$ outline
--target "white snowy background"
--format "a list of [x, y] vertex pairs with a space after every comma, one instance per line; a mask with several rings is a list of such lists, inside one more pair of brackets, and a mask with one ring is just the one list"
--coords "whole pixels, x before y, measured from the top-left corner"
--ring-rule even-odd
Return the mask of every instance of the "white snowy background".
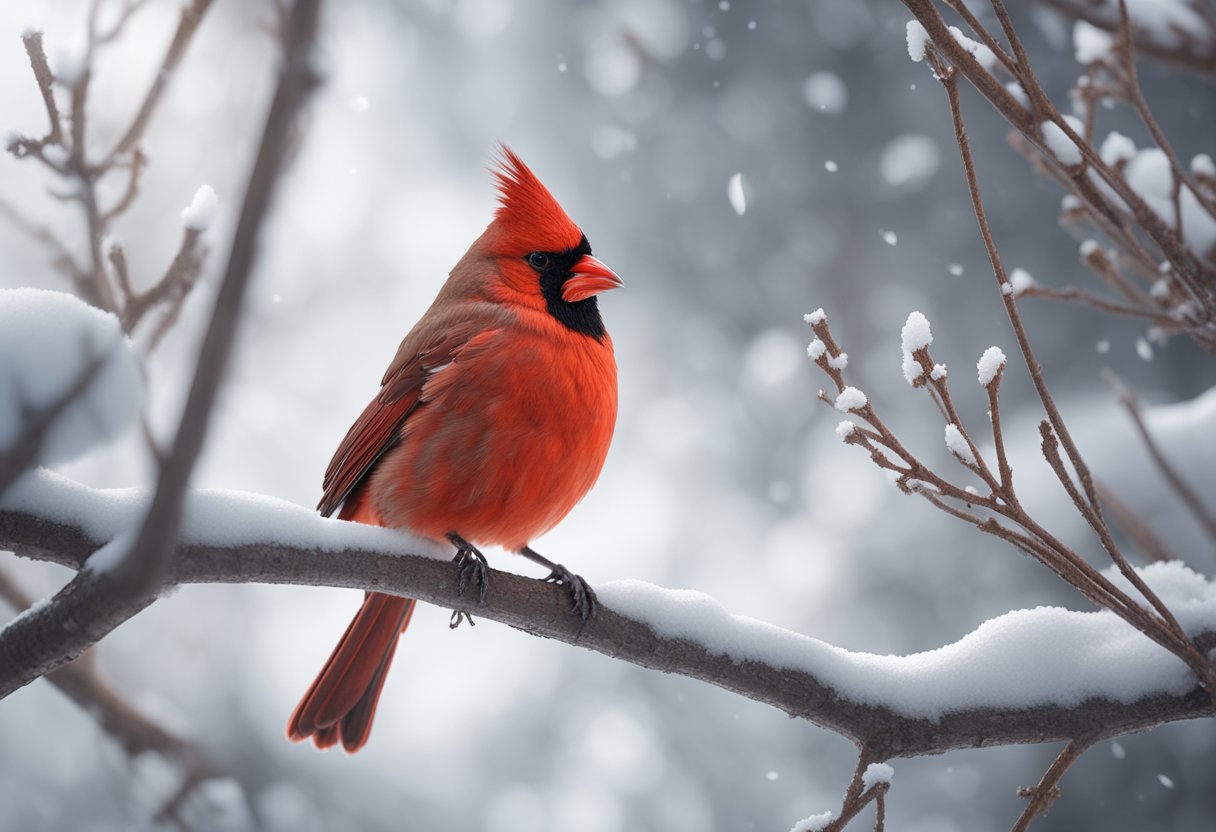
[[[857, 383], [915, 449], [950, 466], [936, 411], [900, 377], [900, 329], [913, 309], [934, 322], [933, 358], [950, 366], [960, 412], [978, 435], [987, 403], [971, 369], [987, 346], [1004, 348], [1007, 427], [1024, 501], [1066, 539], [1098, 557], [1037, 455], [1037, 415], [969, 210], [941, 89], [907, 55], [903, 8], [891, 2], [720, 3], [647, 0], [622, 2], [374, 1], [329, 5], [323, 35], [326, 81], [267, 235], [242, 334], [195, 483], [313, 505], [332, 449], [371, 394], [398, 342], [494, 209], [486, 165], [495, 142], [509, 142], [545, 181], [628, 287], [602, 299], [621, 369], [621, 422], [601, 484], [538, 548], [597, 583], [629, 579], [709, 593], [726, 609], [855, 651], [903, 655], [951, 644], [997, 615], [1042, 604], [1088, 607], [1028, 560], [900, 494], [833, 430], [842, 417], [814, 400], [824, 380], [807, 359], [804, 311], [825, 307]], [[855, 758], [849, 742], [727, 693], [515, 633], [490, 622], [449, 632], [445, 610], [420, 608], [388, 682], [371, 744], [354, 758], [291, 745], [282, 737], [288, 714], [346, 625], [359, 594], [340, 590], [247, 586], [183, 588], [120, 629], [100, 648], [105, 671], [136, 705], [206, 748], [275, 829], [767, 830], [837, 807]], [[1028, 300], [1030, 330], [1067, 417], [1096, 470], [1168, 537], [1194, 570], [1211, 575], [1216, 554], [1150, 470], [1097, 373], [1109, 364], [1158, 405], [1152, 420], [1184, 472], [1211, 494], [1216, 457], [1213, 362], [1181, 339], [1146, 351], [1137, 324]], [[261, 29], [267, 7], [217, 0], [146, 139], [152, 161], [141, 200], [119, 226], [137, 283], [159, 275], [178, 244], [183, 208], [204, 183], [219, 197], [209, 241], [223, 251], [264, 109], [274, 55]], [[172, 787], [171, 774], [147, 758], [133, 766], [78, 708], [41, 682], [0, 702], [0, 830], [141, 828]], [[1216, 811], [1216, 729], [1198, 722], [1098, 746], [1064, 780], [1065, 797], [1036, 829], [1203, 829]], [[899, 762], [887, 806], [891, 828], [928, 832], [1006, 829], [1022, 805], [1013, 790], [1038, 780], [1053, 751], [1018, 747]], [[995, 234], [1008, 263], [1049, 286], [1083, 280], [1075, 241], [1055, 226], [1059, 196], [1003, 144], [1004, 127], [976, 95], [963, 95]], [[52, 63], [79, 48], [83, 2], [0, 4], [0, 128], [39, 134], [45, 120], [18, 35], [29, 24], [44, 28]], [[120, 48], [103, 53], [91, 98], [92, 131], [102, 146], [116, 139], [162, 52], [180, 4], [164, 0], [140, 14]], [[214, 256], [181, 324], [146, 364], [146, 412], [157, 433], [172, 429], [218, 265]], [[1212, 150], [1216, 105], [1208, 88], [1144, 66], [1144, 87], [1183, 159]], [[52, 197], [36, 164], [0, 158], [0, 195], [75, 242], [80, 220]], [[151, 468], [136, 430], [118, 444], [57, 469], [88, 486], [123, 488], [148, 484]], [[1019, 15], [1048, 91], [1061, 96], [1076, 73], [1070, 28], [1048, 14]], [[0, 224], [0, 287], [65, 288], [36, 244]], [[60, 569], [16, 564], [26, 588], [48, 594], [65, 580]], [[246, 828], [232, 789], [211, 792], [226, 828]], [[1103, 125], [1146, 143], [1124, 113], [1102, 113]], [[6, 360], [30, 343], [0, 335]], [[1047, 656], [1044, 677], [1077, 668]], [[1178, 590], [1203, 595], [1192, 580], [1168, 573]], [[498, 552], [494, 565], [529, 572], [528, 566]]]

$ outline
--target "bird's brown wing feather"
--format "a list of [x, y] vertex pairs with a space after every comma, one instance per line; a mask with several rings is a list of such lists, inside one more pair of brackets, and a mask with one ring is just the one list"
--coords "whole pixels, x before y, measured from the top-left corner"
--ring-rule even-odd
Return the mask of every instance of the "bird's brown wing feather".
[[470, 340], [498, 324], [501, 311], [476, 303], [447, 316], [431, 310], [405, 338], [383, 379], [380, 392], [367, 406], [349, 430], [331, 460], [323, 479], [323, 494], [317, 508], [325, 517], [333, 514], [367, 476], [379, 458], [399, 440], [401, 429], [410, 415], [423, 403], [422, 388], [431, 375], [453, 361]]

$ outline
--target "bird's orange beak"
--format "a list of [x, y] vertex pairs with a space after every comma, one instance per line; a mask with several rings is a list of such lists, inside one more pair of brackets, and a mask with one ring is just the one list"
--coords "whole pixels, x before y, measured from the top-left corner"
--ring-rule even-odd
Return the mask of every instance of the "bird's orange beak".
[[623, 282], [616, 273], [595, 257], [588, 254], [575, 263], [562, 287], [562, 299], [567, 302], [576, 302], [586, 299], [604, 291], [624, 286]]

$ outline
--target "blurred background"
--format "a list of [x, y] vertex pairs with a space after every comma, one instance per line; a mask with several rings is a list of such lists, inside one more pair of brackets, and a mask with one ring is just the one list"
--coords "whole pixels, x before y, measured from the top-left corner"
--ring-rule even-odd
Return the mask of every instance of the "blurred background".
[[[814, 399], [824, 379], [806, 358], [804, 313], [822, 305], [850, 358], [849, 373], [909, 445], [949, 470], [936, 409], [900, 377], [899, 326], [917, 308], [935, 324], [934, 358], [951, 368], [957, 404], [980, 436], [986, 407], [973, 362], [992, 343], [1012, 357], [1002, 396], [1023, 494], [1048, 525], [1100, 562], [1059, 488], [1035, 464], [1037, 411], [974, 224], [943, 93], [925, 67], [907, 60], [903, 6], [881, 0], [541, 2], [498, 0], [364, 0], [326, 5], [321, 62], [327, 75], [265, 236], [239, 345], [195, 482], [315, 504], [329, 455], [376, 388], [384, 366], [496, 205], [486, 164], [499, 140], [521, 153], [628, 286], [601, 301], [620, 363], [621, 405], [616, 440], [599, 486], [538, 548], [596, 583], [628, 577], [712, 593], [729, 609], [855, 650], [901, 654], [940, 647], [1006, 610], [1049, 603], [1087, 609], [1082, 599], [1014, 551], [897, 492], [861, 453], [836, 439], [837, 415]], [[782, 831], [807, 814], [837, 808], [856, 758], [850, 742], [729, 693], [515, 633], [491, 621], [449, 632], [447, 610], [421, 608], [397, 656], [370, 745], [354, 758], [287, 743], [285, 720], [356, 609], [359, 593], [330, 589], [220, 585], [181, 589], [118, 630], [99, 649], [105, 672], [136, 706], [201, 745], [233, 781], [208, 789], [194, 815], [197, 828], [333, 829]], [[147, 361], [153, 429], [167, 436], [174, 425], [267, 102], [277, 52], [267, 33], [271, 4], [216, 0], [146, 137], [151, 162], [138, 203], [119, 225], [137, 284], [158, 278], [180, 243], [180, 211], [200, 184], [213, 185], [222, 205], [203, 282], [175, 330]], [[142, 829], [174, 787], [174, 772], [153, 758], [130, 762], [86, 714], [42, 681], [0, 702], [0, 830]], [[1097, 373], [1112, 365], [1153, 403], [1187, 400], [1216, 382], [1212, 360], [1181, 339], [1137, 355], [1138, 323], [1028, 300], [1027, 323], [1054, 390], [1097, 471], [1139, 506], [1161, 495]], [[1216, 810], [1216, 725], [1181, 724], [1094, 748], [1064, 780], [1064, 798], [1035, 829], [1207, 829]], [[1007, 829], [1022, 807], [1014, 789], [1037, 782], [1056, 750], [1030, 746], [896, 761], [888, 828], [921, 832]], [[1059, 190], [1034, 178], [1004, 142], [1005, 126], [969, 88], [963, 99], [995, 237], [1006, 260], [1047, 284], [1085, 283], [1075, 240], [1057, 226]], [[43, 27], [52, 64], [80, 46], [87, 3], [35, 0], [0, 5], [0, 129], [41, 135], [46, 119], [19, 37], [25, 26]], [[181, 2], [153, 0], [98, 62], [90, 108], [96, 146], [110, 146], [127, 123], [168, 43]], [[1204, 84], [1142, 64], [1145, 91], [1183, 159], [1214, 149], [1216, 98]], [[48, 195], [43, 168], [0, 157], [0, 196], [84, 250], [78, 213]], [[1077, 73], [1068, 22], [1017, 3], [1016, 18], [1047, 89], [1061, 101]], [[95, 487], [148, 484], [153, 468], [137, 436], [64, 469]], [[0, 223], [0, 286], [66, 287], [35, 242]], [[1211, 572], [1216, 556], [1167, 504], [1153, 515], [1197, 569]], [[4, 561], [30, 592], [52, 593], [66, 578], [58, 569]], [[1122, 111], [1109, 111], [1098, 123], [1146, 139]], [[540, 575], [512, 555], [494, 552], [493, 566]], [[743, 201], [728, 199], [728, 182], [740, 174]]]

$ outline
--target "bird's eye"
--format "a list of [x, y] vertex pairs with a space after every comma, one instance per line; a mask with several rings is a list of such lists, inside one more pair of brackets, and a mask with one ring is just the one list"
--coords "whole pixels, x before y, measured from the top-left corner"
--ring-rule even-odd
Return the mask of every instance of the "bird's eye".
[[539, 252], [532, 252], [527, 258], [530, 265], [537, 270], [543, 269], [549, 265], [549, 258], [546, 254]]

